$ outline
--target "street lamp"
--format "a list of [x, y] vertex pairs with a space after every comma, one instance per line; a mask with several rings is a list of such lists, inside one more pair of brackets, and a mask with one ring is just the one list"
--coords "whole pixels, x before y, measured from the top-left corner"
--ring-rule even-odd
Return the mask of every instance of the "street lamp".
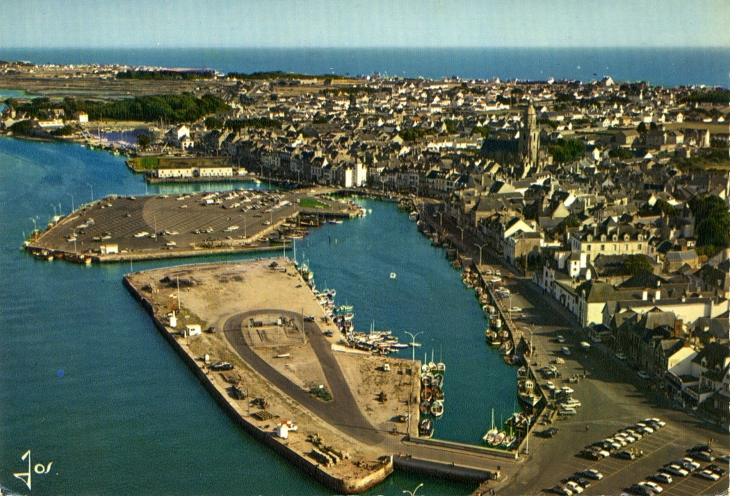
[[422, 333], [422, 331], [420, 331], [414, 335], [414, 334], [408, 331], [404, 331], [405, 333], [410, 335], [412, 339], [411, 343], [412, 351], [412, 361], [415, 361], [415, 337]]
[[526, 441], [524, 454], [529, 455], [529, 437], [530, 421], [531, 419], [528, 415], [527, 422], [525, 440]]
[[456, 226], [457, 228], [461, 230], [461, 242], [463, 242], [464, 227], [458, 226]]
[[436, 213], [438, 214], [440, 219], [440, 224], [439, 224], [442, 228], [443, 223], [442, 222], [442, 218], [443, 212], [437, 211]]
[[85, 183], [90, 187], [91, 195], [91, 201], [93, 204], [94, 199], [93, 186], [91, 183]]
[[480, 245], [479, 245], [475, 243], [474, 245], [479, 248], [479, 266], [483, 265], [482, 264], [482, 248], [487, 245], [487, 243]]
[[425, 483], [420, 483], [413, 491], [403, 490], [404, 495], [406, 493], [407, 493], [411, 496], [415, 496], [418, 489], [422, 487], [424, 484]]

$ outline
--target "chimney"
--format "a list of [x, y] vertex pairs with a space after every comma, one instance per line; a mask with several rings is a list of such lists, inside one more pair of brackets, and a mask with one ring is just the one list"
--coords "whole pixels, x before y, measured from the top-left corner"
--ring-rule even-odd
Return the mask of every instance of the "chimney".
[[682, 336], [683, 320], [684, 319], [675, 319], [675, 321], [672, 336], [674, 338], [679, 338]]
[[648, 289], [645, 288], [642, 293], [642, 301], [647, 301], [648, 299]]

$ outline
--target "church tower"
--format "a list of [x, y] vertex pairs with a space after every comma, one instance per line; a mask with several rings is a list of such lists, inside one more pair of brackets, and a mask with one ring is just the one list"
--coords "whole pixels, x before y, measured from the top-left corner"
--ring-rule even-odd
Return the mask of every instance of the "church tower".
[[536, 112], [531, 102], [525, 111], [523, 128], [520, 134], [519, 143], [519, 153], [523, 162], [523, 170], [525, 175], [531, 169], [538, 169], [539, 163], [538, 157], [539, 143], [539, 129], [536, 122]]

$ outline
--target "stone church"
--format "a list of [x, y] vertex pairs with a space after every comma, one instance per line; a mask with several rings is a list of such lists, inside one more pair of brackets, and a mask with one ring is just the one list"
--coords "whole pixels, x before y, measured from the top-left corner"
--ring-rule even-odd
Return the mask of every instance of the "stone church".
[[485, 157], [496, 161], [504, 166], [504, 170], [510, 172], [512, 176], [523, 178], [530, 174], [540, 172], [546, 161], [540, 152], [540, 130], [536, 121], [536, 112], [531, 102], [525, 110], [520, 129], [515, 138], [487, 138], [482, 145], [481, 153]]

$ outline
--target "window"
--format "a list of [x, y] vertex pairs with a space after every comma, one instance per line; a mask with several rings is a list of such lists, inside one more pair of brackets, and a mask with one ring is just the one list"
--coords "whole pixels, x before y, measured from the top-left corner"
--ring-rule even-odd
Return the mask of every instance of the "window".
[[629, 250], [629, 246], [627, 243], [625, 246], [625, 250], [629, 251], [627, 250]]
[[642, 244], [638, 244], [637, 248], [640, 250], [642, 249]]
[[586, 245], [586, 251], [591, 251], [591, 245]]
[[600, 248], [601, 251], [605, 251], [605, 245], [602, 244]]
[[617, 243], [616, 245], [615, 243], [613, 246], [613, 251], [617, 251], [618, 247]]

